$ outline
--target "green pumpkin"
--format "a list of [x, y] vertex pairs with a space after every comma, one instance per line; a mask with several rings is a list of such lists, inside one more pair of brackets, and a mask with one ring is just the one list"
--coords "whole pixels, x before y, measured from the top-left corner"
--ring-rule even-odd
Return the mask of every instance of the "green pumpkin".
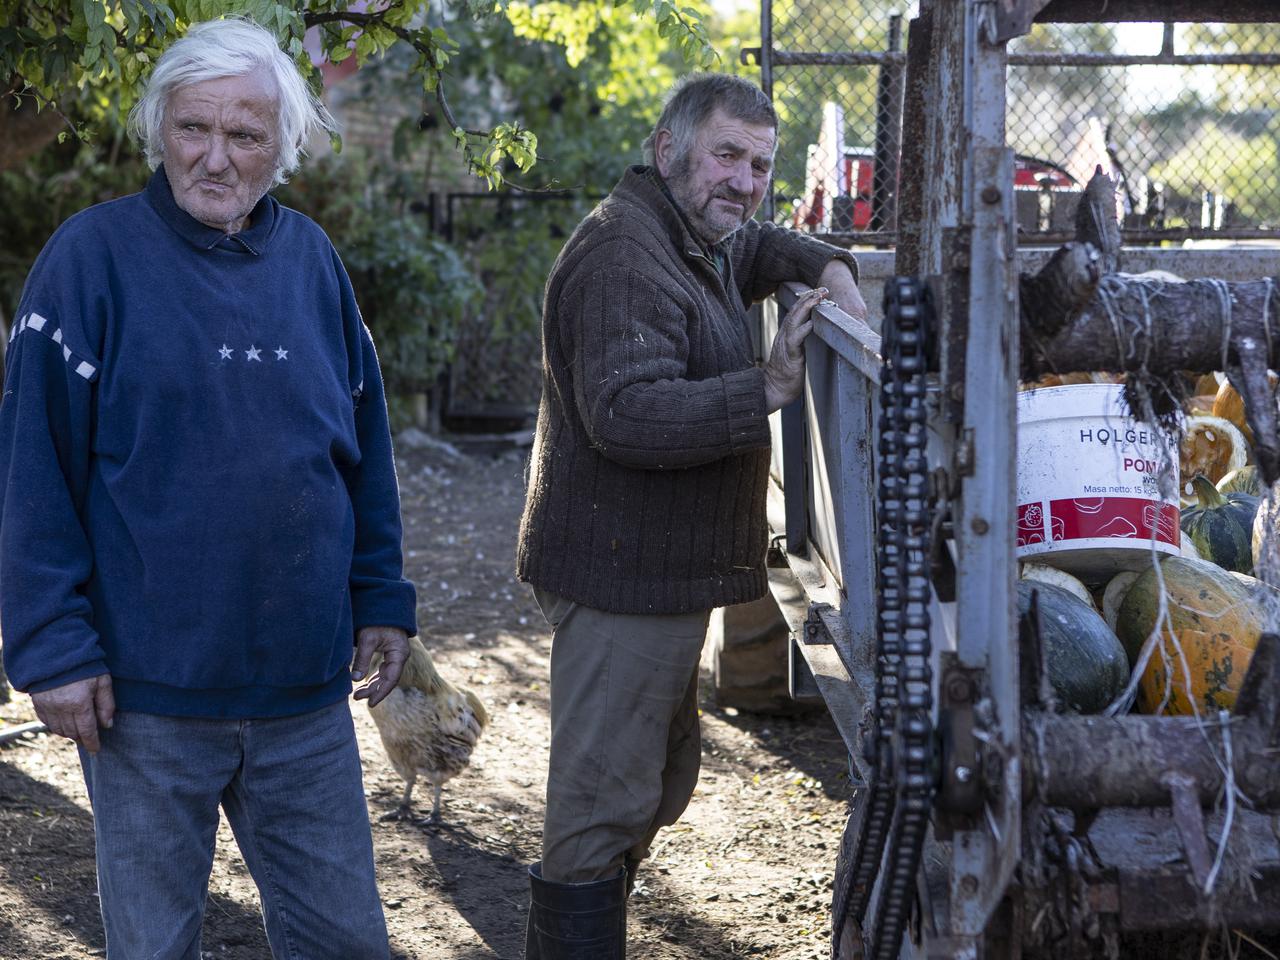
[[1226, 475], [1217, 483], [1216, 487], [1220, 494], [1244, 493], [1261, 498], [1264, 492], [1261, 480], [1258, 474], [1256, 465], [1251, 464], [1232, 471]]
[[1121, 641], [1092, 606], [1064, 588], [1040, 581], [1020, 580], [1016, 583], [1019, 619], [1029, 616], [1033, 591], [1038, 595], [1042, 641], [1048, 676], [1060, 712], [1099, 713], [1124, 690], [1130, 675], [1128, 659]]
[[1226, 570], [1249, 574], [1253, 572], [1252, 535], [1254, 520], [1259, 508], [1259, 498], [1245, 493], [1231, 493], [1224, 496], [1204, 475], [1197, 475], [1192, 482], [1198, 503], [1181, 512], [1181, 531], [1191, 539], [1203, 559], [1207, 560]]

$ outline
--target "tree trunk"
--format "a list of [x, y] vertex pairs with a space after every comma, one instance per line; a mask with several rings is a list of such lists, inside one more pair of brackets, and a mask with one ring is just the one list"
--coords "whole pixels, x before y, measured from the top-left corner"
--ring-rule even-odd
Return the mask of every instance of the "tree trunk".
[[1023, 310], [1022, 375], [1027, 380], [1047, 372], [1096, 371], [1120, 372], [1144, 370], [1155, 376], [1172, 376], [1181, 371], [1205, 373], [1225, 370], [1252, 354], [1271, 367], [1280, 367], [1280, 283], [1270, 278], [1236, 283], [1210, 279], [1179, 282], [1119, 274], [1101, 277], [1092, 299], [1078, 315], [1047, 336], [1042, 320]]

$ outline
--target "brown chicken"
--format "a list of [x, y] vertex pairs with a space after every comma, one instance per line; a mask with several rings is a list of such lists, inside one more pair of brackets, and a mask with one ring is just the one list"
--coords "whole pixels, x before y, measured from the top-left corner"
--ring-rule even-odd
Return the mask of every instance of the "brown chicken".
[[410, 811], [410, 797], [417, 778], [421, 776], [434, 786], [434, 800], [430, 822], [439, 822], [442, 785], [468, 766], [475, 745], [489, 720], [485, 707], [474, 693], [454, 686], [438, 674], [426, 649], [418, 638], [409, 638], [409, 653], [398, 686], [370, 711], [391, 764], [407, 785], [396, 815], [405, 817]]

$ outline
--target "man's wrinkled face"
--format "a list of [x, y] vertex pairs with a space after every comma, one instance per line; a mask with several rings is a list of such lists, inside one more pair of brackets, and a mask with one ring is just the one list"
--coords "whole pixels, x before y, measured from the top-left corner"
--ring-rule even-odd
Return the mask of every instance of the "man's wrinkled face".
[[757, 125], [734, 119], [717, 109], [698, 129], [689, 151], [681, 157], [668, 131], [660, 131], [655, 141], [655, 162], [682, 211], [701, 240], [709, 244], [717, 243], [738, 229], [752, 217], [760, 205], [770, 181], [777, 133], [770, 125]]
[[205, 81], [178, 88], [171, 93], [165, 113], [163, 140], [164, 168], [177, 205], [200, 222], [232, 234], [245, 227], [249, 213], [273, 184], [278, 155], [278, 100], [273, 81], [254, 74]]

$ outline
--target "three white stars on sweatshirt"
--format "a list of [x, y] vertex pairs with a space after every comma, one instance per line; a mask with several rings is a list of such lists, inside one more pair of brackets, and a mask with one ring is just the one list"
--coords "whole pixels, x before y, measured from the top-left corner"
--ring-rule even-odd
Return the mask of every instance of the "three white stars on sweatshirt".
[[[224, 343], [218, 352], [222, 360], [231, 360], [236, 352], [243, 352], [246, 356], [246, 361], [262, 362], [261, 354], [264, 350], [252, 344], [247, 350], [241, 351], [234, 350]], [[272, 351], [275, 355], [276, 360], [287, 360], [289, 351], [281, 346]]]

